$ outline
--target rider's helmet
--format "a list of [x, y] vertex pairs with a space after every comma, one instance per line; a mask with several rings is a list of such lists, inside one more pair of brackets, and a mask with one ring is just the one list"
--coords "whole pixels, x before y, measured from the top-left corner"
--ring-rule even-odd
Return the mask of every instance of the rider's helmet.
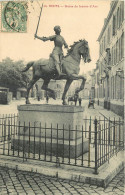
[[57, 24], [54, 28], [55, 33], [58, 29], [60, 29], [62, 28], [58, 25]]

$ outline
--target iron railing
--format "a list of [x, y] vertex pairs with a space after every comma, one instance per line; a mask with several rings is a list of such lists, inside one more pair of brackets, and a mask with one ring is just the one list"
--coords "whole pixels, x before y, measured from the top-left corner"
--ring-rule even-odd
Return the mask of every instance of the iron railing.
[[109, 163], [109, 159], [115, 155], [124, 148], [124, 135], [123, 120], [122, 122], [119, 118], [119, 121], [116, 121], [114, 117], [114, 121], [110, 120], [110, 117], [109, 120], [105, 120], [104, 118], [104, 123], [102, 124], [101, 125], [100, 121], [96, 121], [95, 130], [96, 140], [95, 138], [96, 144], [95, 142], [97, 157], [97, 168], [98, 168], [106, 162], [108, 161]]
[[83, 121], [83, 125], [79, 129], [76, 125], [75, 129], [71, 129], [71, 127], [65, 128], [65, 123], [61, 128], [58, 123], [55, 128], [52, 123], [51, 126], [47, 126], [47, 124], [37, 123], [33, 124], [29, 122], [28, 124], [24, 122], [23, 125], [19, 120], [17, 115], [8, 115], [0, 117], [0, 154], [15, 157], [23, 158], [23, 160], [31, 159], [49, 162], [56, 163], [56, 165], [64, 164], [83, 167], [90, 168], [94, 169], [96, 174], [98, 173], [98, 168], [104, 164], [105, 162], [109, 162], [110, 158], [117, 154], [118, 152], [122, 150], [124, 145], [123, 134], [123, 121], [119, 120], [117, 121], [114, 119], [113, 121], [100, 118], [96, 119], [88, 118], [90, 119], [84, 118]]
[[[11, 114], [7, 115], [6, 113], [6, 115], [2, 114], [4, 115], [0, 115], [0, 144], [3, 140], [5, 141], [9, 139], [7, 138], [9, 138], [13, 135], [17, 134], [17, 130], [18, 132], [17, 127], [18, 115], [16, 114]], [[5, 128], [9, 125], [11, 127], [7, 128]]]

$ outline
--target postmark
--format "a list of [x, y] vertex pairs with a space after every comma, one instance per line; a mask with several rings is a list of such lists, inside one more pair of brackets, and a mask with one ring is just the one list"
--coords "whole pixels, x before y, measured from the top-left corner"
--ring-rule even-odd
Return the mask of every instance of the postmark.
[[4, 32], [21, 32], [19, 33], [27, 32], [27, 6], [26, 2], [10, 1], [8, 2], [2, 2], [1, 23], [1, 31]]

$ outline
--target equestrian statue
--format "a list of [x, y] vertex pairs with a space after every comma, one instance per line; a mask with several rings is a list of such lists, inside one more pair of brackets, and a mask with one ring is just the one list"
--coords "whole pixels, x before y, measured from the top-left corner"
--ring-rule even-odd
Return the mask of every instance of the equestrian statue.
[[[69, 49], [67, 44], [64, 38], [60, 35], [61, 31], [61, 30], [60, 26], [56, 26], [54, 27], [55, 35], [47, 37], [41, 37], [37, 36], [37, 33], [40, 20], [40, 16], [39, 18], [38, 23], [35, 35], [35, 38], [39, 39], [45, 42], [49, 40], [54, 42], [54, 48], [52, 52], [50, 55], [49, 59], [41, 59], [37, 61], [32, 61], [28, 63], [26, 67], [22, 70], [22, 72], [26, 72], [31, 66], [33, 69], [33, 77], [31, 81], [29, 83], [27, 89], [26, 100], [26, 104], [30, 104], [29, 99], [29, 94], [30, 90], [37, 81], [41, 78], [44, 80], [43, 84], [41, 88], [49, 93], [53, 99], [56, 99], [56, 96], [54, 90], [50, 89], [48, 85], [51, 79], [56, 80], [66, 80], [66, 83], [64, 89], [63, 96], [62, 94], [63, 105], [67, 105], [65, 98], [66, 98], [66, 94], [73, 80], [77, 80], [81, 79], [82, 80], [80, 88], [75, 91], [76, 96], [79, 92], [84, 89], [85, 82], [86, 80], [82, 75], [78, 75], [80, 70], [80, 63], [81, 57], [82, 57], [85, 63], [90, 62], [91, 60], [90, 56], [88, 43], [85, 39], [74, 42], [72, 46], [71, 44], [70, 49]], [[62, 47], [64, 46], [67, 50], [67, 55], [63, 57], [63, 52]], [[42, 9], [41, 7], [40, 15], [41, 16]]]
[[68, 49], [67, 56], [63, 56], [62, 46], [64, 45], [67, 49], [69, 47], [68, 46], [64, 39], [60, 34], [61, 30], [60, 26], [55, 26], [54, 29], [56, 35], [48, 37], [38, 37], [35, 33], [35, 38], [45, 41], [49, 40], [54, 41], [55, 46], [51, 55], [49, 59], [41, 59], [37, 61], [33, 61], [29, 62], [22, 72], [28, 71], [27, 70], [31, 67], [33, 67], [33, 77], [31, 81], [29, 83], [27, 89], [26, 100], [26, 104], [29, 104], [29, 94], [30, 90], [37, 81], [41, 78], [44, 80], [43, 84], [41, 88], [44, 90], [48, 91], [53, 99], [56, 99], [55, 91], [47, 87], [51, 79], [56, 80], [66, 80], [66, 82], [64, 90], [62, 97], [63, 102], [63, 106], [67, 104], [65, 98], [66, 98], [66, 94], [73, 80], [77, 80], [81, 79], [82, 81], [81, 85], [79, 89], [77, 89], [75, 93], [78, 94], [82, 89], [83, 91], [86, 79], [81, 75], [78, 75], [80, 70], [80, 63], [81, 57], [82, 57], [85, 63], [90, 62], [91, 60], [90, 56], [88, 43], [85, 39], [74, 42], [74, 44], [70, 46], [70, 49]]

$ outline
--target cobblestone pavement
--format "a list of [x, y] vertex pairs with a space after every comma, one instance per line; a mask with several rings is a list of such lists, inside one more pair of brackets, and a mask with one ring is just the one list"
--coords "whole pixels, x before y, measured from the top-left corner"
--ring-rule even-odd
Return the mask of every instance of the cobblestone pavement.
[[62, 195], [60, 194], [69, 195], [78, 195], [76, 194], [85, 195], [91, 194], [94, 195], [124, 195], [124, 174], [123, 170], [115, 177], [106, 189], [92, 185], [75, 182], [72, 181], [62, 180], [50, 177], [44, 176], [40, 174], [36, 173], [32, 173], [20, 171], [16, 172], [14, 170], [6, 168], [0, 167], [0, 194], [3, 195], [7, 194], [18, 195], [23, 195], [27, 194], [31, 195], [35, 194], [42, 195]]

